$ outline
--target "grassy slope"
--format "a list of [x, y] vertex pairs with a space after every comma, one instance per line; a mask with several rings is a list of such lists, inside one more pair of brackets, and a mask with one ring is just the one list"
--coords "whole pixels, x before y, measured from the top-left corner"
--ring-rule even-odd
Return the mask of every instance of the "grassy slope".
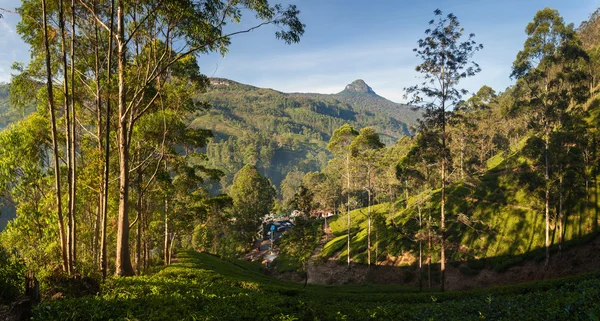
[[409, 320], [450, 319], [473, 320], [482, 318], [501, 319], [564, 319], [578, 316], [593, 319], [600, 317], [600, 273], [593, 273], [571, 278], [483, 290], [449, 293], [410, 293], [407, 288], [390, 286], [322, 286], [310, 285], [304, 289], [301, 285], [267, 277], [257, 271], [258, 267], [252, 263], [236, 261], [232, 262], [222, 260], [214, 256], [192, 252], [184, 252], [179, 254], [179, 261], [154, 275], [109, 280], [103, 286], [103, 294], [98, 296], [44, 301], [34, 311], [34, 320], [355, 320], [376, 319], [387, 320], [396, 319]]
[[[527, 258], [542, 260], [544, 256], [545, 226], [542, 202], [520, 182], [528, 179], [522, 175], [521, 165], [528, 163], [519, 151], [509, 155], [501, 153], [488, 160], [488, 171], [469, 183], [460, 183], [449, 186], [447, 200], [447, 213], [449, 252], [449, 260], [481, 259], [497, 270], [502, 270]], [[404, 200], [397, 201], [395, 215], [390, 214], [391, 204], [380, 205], [379, 209], [386, 221], [380, 228], [379, 236], [380, 260], [387, 254], [398, 256], [408, 252], [415, 254], [418, 248], [415, 238], [418, 227], [417, 200], [431, 197], [433, 207], [422, 209], [425, 221], [431, 212], [435, 230], [439, 217], [440, 190], [433, 190], [422, 194], [410, 197], [408, 201], [409, 208], [404, 210]], [[590, 240], [596, 235], [600, 217], [599, 187], [595, 187], [591, 178], [590, 189], [590, 203], [586, 204], [585, 196], [581, 196], [575, 204], [565, 205], [566, 224], [563, 248]], [[366, 224], [364, 215], [360, 214], [363, 209], [352, 211], [352, 255], [355, 262], [366, 263]], [[345, 248], [346, 216], [343, 214], [331, 219], [332, 232], [338, 237], [326, 244], [322, 253], [323, 258], [329, 258], [339, 253], [340, 262], [346, 254]], [[586, 102], [585, 108], [588, 112], [587, 122], [591, 124], [600, 123], [600, 95], [597, 94]], [[555, 231], [551, 231], [552, 251], [557, 252], [558, 236]], [[439, 250], [434, 244], [433, 260], [437, 263]], [[519, 143], [519, 150], [525, 146], [526, 138]], [[595, 180], [600, 181], [600, 175]]]
[[[523, 187], [518, 184], [519, 177], [518, 166], [525, 160], [517, 153], [505, 158], [501, 154], [489, 161], [490, 170], [471, 184], [454, 184], [449, 187], [447, 200], [448, 239], [451, 260], [477, 259], [487, 259], [493, 268], [501, 270], [528, 257], [540, 260], [544, 255], [544, 226], [543, 206]], [[395, 215], [390, 214], [391, 204], [380, 204], [373, 209], [387, 219], [386, 223], [381, 225], [379, 235], [380, 261], [387, 254], [399, 256], [408, 251], [415, 254], [419, 245], [414, 241], [418, 228], [416, 199], [424, 197], [431, 197], [434, 205], [431, 209], [432, 222], [439, 222], [439, 190], [428, 191], [428, 195], [420, 195], [408, 199], [409, 208], [405, 210], [399, 202]], [[564, 211], [568, 214], [565, 235], [566, 245], [586, 241], [594, 234], [593, 221], [597, 214], [593, 188], [591, 198], [593, 204], [586, 205], [581, 202]], [[366, 264], [366, 216], [362, 214], [366, 209], [351, 211], [352, 225], [352, 246], [351, 251], [354, 261]], [[320, 256], [330, 258], [340, 251], [339, 260], [344, 259], [346, 252], [345, 248], [347, 223], [345, 213], [331, 219], [330, 224], [332, 231], [337, 237], [326, 244]], [[428, 219], [429, 209], [423, 208], [424, 220]], [[555, 249], [559, 236], [553, 235], [553, 242]], [[437, 261], [437, 248], [432, 258]], [[387, 249], [386, 253], [380, 249]]]

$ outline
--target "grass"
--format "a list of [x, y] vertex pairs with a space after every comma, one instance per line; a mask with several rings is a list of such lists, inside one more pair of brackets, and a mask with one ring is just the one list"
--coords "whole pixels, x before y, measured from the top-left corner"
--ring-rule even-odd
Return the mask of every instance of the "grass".
[[33, 320], [365, 320], [369, 319], [390, 320], [407, 320], [450, 319], [473, 320], [482, 318], [495, 319], [520, 319], [527, 320], [584, 318], [593, 319], [600, 317], [600, 272], [556, 280], [465, 292], [443, 293], [436, 292], [418, 293], [409, 288], [383, 285], [379, 286], [354, 285], [350, 286], [332, 286], [310, 285], [305, 288], [300, 284], [270, 278], [256, 271], [256, 265], [234, 261], [223, 260], [215, 256], [193, 252], [180, 252], [177, 262], [154, 275], [108, 280], [103, 286], [101, 295], [69, 299], [45, 300], [34, 309]]
[[[525, 260], [537, 258], [545, 247], [543, 203], [527, 187], [518, 182], [523, 179], [521, 165], [527, 160], [518, 151], [508, 156], [501, 152], [488, 161], [488, 172], [467, 183], [458, 182], [448, 186], [446, 204], [449, 248], [448, 255], [449, 259], [462, 261], [488, 259], [487, 264], [498, 271], [502, 271]], [[403, 203], [396, 204], [396, 214], [392, 214], [390, 204], [379, 204], [372, 207], [376, 216], [383, 217], [385, 221], [377, 225], [379, 236], [378, 244], [374, 240], [374, 228], [372, 238], [374, 246], [378, 246], [383, 255], [399, 256], [407, 252], [418, 253], [418, 244], [415, 240], [419, 229], [417, 209], [418, 200], [430, 199], [429, 205], [421, 206], [423, 218], [427, 221], [431, 214], [433, 234], [439, 228], [440, 198], [441, 190], [427, 190], [420, 195], [411, 195], [408, 200], [408, 208], [404, 210]], [[591, 186], [590, 204], [585, 204], [585, 198], [574, 203], [564, 205], [564, 212], [567, 213], [564, 239], [566, 243], [580, 244], [596, 234], [594, 221], [598, 205], [598, 201]], [[353, 261], [361, 263], [365, 261], [367, 217], [365, 208], [351, 211], [351, 252]], [[339, 253], [341, 258], [346, 256], [345, 239], [347, 232], [347, 215], [341, 214], [330, 220], [330, 227], [336, 237], [326, 244], [321, 254], [322, 259], [328, 259]], [[558, 240], [556, 232], [551, 231], [553, 246], [556, 247]], [[438, 245], [434, 243], [433, 248], [435, 253], [439, 251]], [[454, 250], [460, 247], [460, 251]]]

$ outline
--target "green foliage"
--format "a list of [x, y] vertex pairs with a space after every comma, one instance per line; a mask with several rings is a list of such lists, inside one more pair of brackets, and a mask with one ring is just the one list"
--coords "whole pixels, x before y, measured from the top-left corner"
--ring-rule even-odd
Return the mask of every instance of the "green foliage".
[[[296, 266], [296, 270], [306, 272], [308, 267], [308, 263], [312, 254], [319, 243], [322, 233], [323, 220], [312, 220], [306, 216], [300, 216], [295, 219], [295, 225], [293, 229], [285, 233], [280, 243], [280, 247], [283, 258], [291, 262], [286, 263], [289, 266]], [[277, 265], [278, 272], [282, 272], [285, 268], [280, 265]]]
[[[447, 188], [447, 207], [452, 215], [448, 225], [447, 238], [450, 244], [463, 247], [468, 253], [468, 258], [477, 257], [485, 260], [490, 267], [500, 271], [535, 257], [544, 246], [543, 230], [544, 224], [542, 213], [543, 206], [529, 190], [528, 185], [522, 182], [524, 173], [520, 167], [525, 160], [519, 151], [507, 158], [499, 157], [498, 162], [503, 171], [493, 171], [478, 177], [477, 181], [468, 184], [454, 183]], [[417, 205], [421, 204], [425, 222], [430, 214], [432, 218], [432, 234], [436, 235], [439, 218], [440, 190], [425, 190], [422, 194], [409, 196], [408, 208], [394, 209], [387, 203], [375, 205], [373, 211], [385, 218], [385, 224], [379, 227], [379, 244], [383, 253], [397, 256], [407, 252], [417, 255], [418, 245], [410, 236], [418, 232]], [[593, 202], [584, 206], [583, 203], [564, 204], [563, 211], [571, 213], [566, 219], [565, 225], [564, 242], [574, 242], [594, 234], [593, 225], [594, 210], [597, 205]], [[343, 250], [347, 225], [345, 212], [329, 219], [331, 231], [338, 237], [329, 241], [321, 253], [322, 258], [332, 258]], [[361, 239], [366, 233], [366, 208], [351, 211], [353, 221], [351, 227], [352, 234], [353, 258], [357, 261], [365, 252]], [[450, 252], [450, 260], [465, 260], [458, 252]], [[472, 266], [471, 260], [467, 260], [469, 269], [478, 270], [483, 266]], [[435, 241], [432, 248], [437, 251], [438, 245]], [[554, 248], [559, 243], [555, 237]], [[574, 193], [577, 188], [573, 188], [569, 193]]]
[[333, 154], [338, 155], [345, 156], [351, 152], [351, 145], [355, 137], [359, 135], [359, 132], [355, 130], [350, 124], [345, 124], [334, 131], [327, 147]]
[[229, 193], [233, 201], [233, 206], [232, 210], [235, 218], [234, 229], [236, 233], [233, 236], [245, 242], [249, 242], [253, 239], [254, 233], [260, 225], [264, 216], [269, 213], [273, 206], [276, 194], [275, 190], [268, 179], [260, 175], [256, 167], [250, 165], [246, 165], [237, 173], [232, 184]]
[[304, 173], [296, 171], [292, 171], [287, 174], [285, 178], [281, 183], [280, 188], [282, 200], [283, 204], [286, 209], [294, 209], [292, 205], [297, 191], [301, 184]]
[[[367, 263], [366, 249], [367, 251], [367, 238], [368, 214], [366, 208], [360, 208], [349, 212], [352, 218], [350, 227], [351, 235], [351, 253], [352, 259], [356, 262], [363, 263]], [[320, 254], [321, 259], [328, 259], [334, 256], [338, 256], [341, 261], [347, 254], [347, 250], [344, 246], [347, 240], [347, 214], [344, 212], [328, 219], [330, 229], [336, 237], [327, 242]], [[391, 227], [386, 225], [385, 223], [377, 224], [378, 220], [376, 218], [372, 233], [373, 235], [376, 228], [380, 235], [380, 242], [375, 246], [381, 246], [386, 243], [396, 243], [392, 234], [387, 235], [388, 231]], [[371, 215], [375, 218], [388, 216], [389, 205], [385, 203], [371, 206]]]
[[33, 113], [24, 120], [13, 124], [8, 128], [0, 132], [0, 194], [2, 202], [11, 206], [16, 206], [16, 218], [9, 222], [5, 230], [0, 235], [0, 245], [8, 249], [15, 249], [24, 260], [29, 269], [36, 271], [53, 269], [55, 260], [58, 254], [56, 230], [56, 218], [51, 209], [54, 195], [49, 189], [50, 183], [46, 167], [50, 145], [47, 120], [37, 113]]
[[398, 105], [376, 95], [359, 92], [349, 95], [346, 90], [336, 95], [298, 94], [287, 94], [268, 89], [258, 88], [224, 79], [212, 78], [212, 85], [207, 93], [198, 98], [209, 103], [212, 107], [210, 111], [198, 113], [192, 122], [192, 126], [211, 129], [215, 134], [215, 138], [207, 147], [209, 166], [223, 170], [227, 177], [222, 181], [221, 188], [227, 188], [231, 183], [233, 175], [246, 164], [254, 165], [278, 187], [288, 173], [298, 171], [306, 173], [323, 169], [331, 157], [326, 149], [326, 145], [335, 129], [347, 123], [356, 128], [371, 126], [380, 133], [385, 143], [392, 143], [399, 138], [412, 132], [407, 128], [415, 124], [414, 120], [421, 112], [411, 110], [408, 106]]
[[35, 105], [31, 104], [27, 104], [27, 106], [21, 109], [17, 108], [9, 99], [9, 91], [10, 85], [5, 83], [0, 83], [0, 130], [5, 128], [9, 125], [23, 119], [35, 110]]
[[15, 255], [11, 255], [0, 246], [0, 303], [9, 303], [24, 292], [25, 278], [25, 266], [22, 260], [18, 259]]
[[348, 235], [340, 235], [328, 241], [323, 248], [320, 254], [320, 257], [325, 259], [329, 258], [333, 256], [343, 249], [346, 244], [347, 236]]
[[[347, 227], [347, 213], [341, 213], [329, 219], [329, 225], [333, 234], [337, 236], [346, 233]], [[363, 229], [367, 227], [367, 213], [366, 208], [362, 208], [350, 211], [350, 214], [353, 219], [351, 222], [351, 230]], [[373, 215], [382, 214], [387, 214], [388, 204], [383, 203], [372, 206], [371, 210]]]
[[308, 319], [321, 319], [330, 320], [344, 318], [356, 320], [371, 319], [391, 320], [457, 319], [466, 320], [485, 318], [494, 319], [569, 319], [585, 316], [591, 319], [600, 317], [600, 309], [596, 303], [600, 300], [600, 275], [593, 273], [569, 278], [481, 290], [449, 293], [430, 292], [426, 293], [409, 293], [406, 288], [394, 286], [330, 286], [310, 285], [303, 289], [301, 284], [287, 282], [267, 277], [257, 272], [253, 265], [237, 261], [228, 262], [207, 254], [187, 252], [180, 253], [178, 262], [154, 275], [128, 278], [110, 279], [103, 287], [101, 295], [76, 299], [48, 300], [41, 303], [34, 311], [34, 319], [47, 320], [143, 320], [191, 320], [206, 319], [237, 320], [242, 316], [253, 320]]
[[[313, 200], [314, 196], [312, 192], [308, 189], [302, 185], [300, 185], [296, 193], [294, 194], [294, 198], [291, 203], [291, 207], [300, 211], [304, 213], [308, 217], [310, 216], [315, 205]], [[299, 219], [302, 220], [304, 219]]]

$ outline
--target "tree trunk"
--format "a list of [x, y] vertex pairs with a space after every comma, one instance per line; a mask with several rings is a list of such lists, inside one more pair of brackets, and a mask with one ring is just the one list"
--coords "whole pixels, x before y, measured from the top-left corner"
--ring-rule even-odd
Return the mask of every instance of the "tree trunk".
[[73, 262], [72, 224], [73, 218], [71, 210], [72, 194], [72, 180], [71, 139], [71, 114], [68, 83], [68, 69], [66, 47], [66, 36], [63, 0], [59, 0], [59, 26], [61, 37], [61, 60], [63, 72], [63, 82], [64, 108], [66, 149], [65, 153], [67, 166], [67, 246], [67, 256], [68, 260], [67, 271], [68, 274], [72, 274]]
[[72, 261], [73, 270], [75, 269], [77, 258], [77, 237], [76, 212], [76, 193], [77, 189], [76, 178], [76, 121], [75, 98], [75, 54], [74, 50], [75, 46], [75, 37], [76, 33], [75, 26], [75, 0], [71, 0], [71, 8], [72, 12], [71, 23], [71, 30], [72, 34], [71, 41], [71, 49], [70, 47], [71, 55], [71, 102], [70, 106], [71, 110], [71, 124], [70, 149], [71, 157], [70, 155], [71, 163], [71, 197], [69, 207], [69, 211], [72, 217], [71, 223]]
[[418, 205], [419, 225], [419, 232], [418, 236], [419, 242], [419, 290], [422, 291], [422, 239], [421, 235], [422, 229], [422, 220], [421, 209], [420, 205]]
[[[304, 283], [303, 288], [306, 288], [308, 279], [308, 270], [305, 266], [304, 271]], [[304, 265], [306, 265], [305, 263]]]
[[347, 153], [346, 160], [347, 183], [347, 234], [348, 232], [347, 239], [347, 265], [349, 269], [350, 267], [350, 244], [351, 236], [350, 229], [351, 225], [350, 208], [350, 171], [349, 167], [350, 159], [350, 153]]
[[117, 13], [118, 17], [118, 73], [119, 83], [118, 104], [119, 122], [118, 131], [119, 167], [120, 171], [119, 176], [119, 206], [118, 213], [117, 236], [116, 260], [115, 265], [116, 269], [115, 274], [118, 276], [128, 276], [135, 275], [131, 264], [129, 242], [128, 202], [129, 182], [129, 153], [128, 124], [126, 114], [126, 97], [125, 80], [126, 58], [126, 50], [124, 32], [124, 5], [122, 0], [119, 0]]
[[368, 233], [367, 238], [368, 242], [367, 246], [368, 254], [368, 267], [370, 270], [371, 260], [371, 207], [370, 200], [371, 202], [370, 189], [368, 192]]
[[172, 233], [171, 240], [170, 238], [169, 250], [169, 254], [168, 258], [169, 264], [171, 264], [173, 252], [173, 248], [174, 240], [176, 236], [176, 233]]
[[[590, 198], [589, 183], [590, 179], [588, 174], [589, 162], [589, 155], [586, 150], [584, 154], [585, 164], [585, 196], [586, 200], [585, 205], [585, 213], [586, 221], [589, 220], [590, 216], [590, 212], [589, 208], [590, 204]], [[580, 223], [578, 236], [581, 237], [581, 234], [582, 228]], [[592, 227], [592, 225], [590, 225], [590, 230]], [[581, 222], [581, 218], [580, 221]]]
[[431, 262], [432, 258], [431, 253], [431, 209], [429, 209], [429, 220], [427, 228], [428, 228], [428, 288], [432, 288], [431, 273]]
[[550, 224], [549, 203], [550, 197], [549, 174], [549, 160], [548, 156], [549, 142], [549, 128], [547, 124], [545, 126], [545, 148], [544, 152], [545, 162], [545, 172], [544, 176], [545, 180], [545, 240], [546, 256], [545, 265], [549, 264], [550, 256]]
[[[97, 137], [97, 148], [99, 157], [102, 158], [103, 149], [102, 138], [102, 119], [101, 96], [100, 71], [100, 65], [99, 50], [100, 42], [98, 32], [98, 24], [94, 19], [94, 44], [95, 42], [94, 51], [95, 61], [96, 103], [96, 117], [97, 129], [96, 133]], [[97, 211], [94, 227], [94, 240], [93, 244], [94, 256], [94, 265], [98, 266], [101, 249], [99, 249], [100, 228], [104, 202], [103, 195], [104, 197], [104, 183], [103, 179], [100, 179]], [[96, 0], [93, 1], [93, 14], [96, 15]], [[103, 170], [100, 168], [99, 178], [103, 176]]]
[[562, 244], [564, 235], [564, 231], [563, 218], [564, 216], [562, 208], [563, 207], [562, 182], [563, 178], [562, 175], [562, 171], [558, 174], [560, 175], [559, 184], [559, 201], [558, 218], [557, 227], [558, 225], [559, 235], [558, 242], [559, 252], [563, 251], [562, 250]]
[[164, 225], [164, 265], [168, 265], [170, 263], [169, 260], [169, 238], [168, 217], [168, 199], [166, 195], [165, 194], [164, 207], [165, 216]]
[[375, 265], [377, 268], [378, 264], [378, 247], [379, 243], [378, 238], [378, 227], [379, 226], [375, 225], [376, 242], [375, 243]]
[[594, 200], [595, 216], [593, 222], [593, 230], [594, 232], [598, 231], [598, 220], [599, 216], [598, 209], [598, 182], [597, 177], [594, 176], [593, 181], [594, 179], [594, 183], [595, 195]]
[[460, 177], [461, 181], [464, 180], [464, 149], [466, 148], [465, 144], [466, 145], [464, 141], [466, 139], [463, 137], [461, 137], [460, 160]]
[[68, 271], [68, 260], [66, 239], [62, 209], [61, 193], [60, 174], [60, 168], [58, 152], [57, 134], [56, 121], [54, 111], [54, 102], [52, 76], [47, 24], [46, 1], [42, 0], [43, 29], [46, 64], [47, 85], [48, 99], [48, 104], [50, 116], [54, 166], [55, 187], [56, 199], [56, 207], [58, 220], [59, 233], [61, 248], [62, 267], [64, 271]]
[[408, 208], [408, 200], [409, 196], [408, 187], [408, 181], [406, 177], [404, 181], [405, 182], [405, 186], [404, 190], [405, 194], [405, 209]]
[[137, 216], [136, 220], [137, 224], [136, 229], [135, 261], [134, 259], [135, 265], [135, 271], [136, 275], [140, 275], [141, 250], [141, 245], [142, 223], [142, 199], [143, 195], [142, 184], [142, 172], [141, 168], [138, 168], [137, 187], [137, 204], [136, 202]]
[[441, 220], [440, 218], [441, 246], [440, 268], [441, 270], [441, 291], [444, 292], [445, 288], [445, 241], [446, 233], [445, 218], [446, 184], [446, 168], [445, 170], [446, 162], [446, 146], [445, 113], [445, 109], [446, 108], [442, 107], [442, 153], [441, 176], [442, 185], [441, 190]]
[[[96, 208], [96, 215], [94, 219], [93, 230], [93, 239], [92, 243], [93, 255], [93, 262], [94, 266], [98, 266], [100, 254], [99, 253], [99, 244], [100, 230], [102, 207], [102, 203], [101, 199], [100, 199], [98, 204]], [[101, 197], [99, 194], [99, 198], [102, 198]]]
[[102, 196], [103, 200], [101, 224], [102, 226], [101, 236], [100, 267], [102, 274], [102, 278], [105, 279], [107, 275], [108, 267], [107, 260], [106, 237], [108, 202], [109, 181], [110, 149], [110, 124], [111, 102], [110, 96], [111, 90], [112, 62], [113, 32], [112, 33], [114, 22], [114, 0], [111, 0], [110, 18], [107, 60], [107, 92], [105, 122], [104, 166], [104, 171]]

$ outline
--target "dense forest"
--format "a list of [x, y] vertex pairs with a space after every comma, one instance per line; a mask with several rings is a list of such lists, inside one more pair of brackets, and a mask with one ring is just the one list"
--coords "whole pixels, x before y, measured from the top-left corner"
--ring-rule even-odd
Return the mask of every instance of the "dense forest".
[[[469, 94], [460, 82], [481, 72], [476, 54], [485, 48], [463, 29], [457, 17], [437, 9], [414, 53], [419, 60], [417, 84], [404, 89], [410, 104], [396, 104], [380, 96], [362, 80], [356, 80], [337, 94], [284, 93], [202, 75], [196, 56], [213, 52], [225, 54], [234, 39], [257, 28], [276, 26], [275, 36], [286, 44], [297, 44], [305, 32], [298, 8], [259, 1], [165, 2], [22, 0], [17, 31], [31, 48], [32, 58], [27, 65], [16, 64], [10, 84], [0, 84], [0, 195], [4, 217], [13, 209], [14, 216], [0, 233], [0, 318], [13, 316], [24, 292], [40, 303], [22, 314], [41, 319], [234, 319], [243, 314], [250, 319], [272, 319], [457, 318], [570, 318], [578, 316], [600, 317], [599, 307], [588, 304], [599, 300], [597, 262], [557, 261], [569, 249], [597, 243], [600, 201], [598, 197], [600, 100], [600, 8], [578, 27], [564, 21], [557, 10], [546, 8], [537, 12], [525, 29], [527, 37], [511, 68], [514, 84], [501, 92], [486, 85]], [[545, 271], [562, 264], [592, 266], [584, 276], [482, 291], [441, 293], [487, 269], [499, 274], [526, 261]], [[263, 242], [266, 215], [294, 219], [294, 227], [274, 239], [276, 228], [271, 227], [270, 241]], [[325, 283], [347, 285], [336, 287], [310, 284], [326, 269], [334, 271]], [[243, 18], [256, 15], [255, 25], [228, 25]], [[394, 276], [380, 277], [383, 266], [393, 269]], [[340, 299], [334, 306], [322, 304], [326, 297]], [[272, 277], [302, 279], [304, 285]], [[270, 299], [280, 303], [272, 310]]]
[[255, 165], [281, 192], [280, 185], [288, 173], [295, 172], [307, 173], [321, 170], [332, 157], [326, 146], [334, 130], [346, 122], [358, 128], [371, 126], [380, 133], [384, 142], [391, 144], [403, 136], [413, 134], [419, 112], [408, 106], [394, 103], [377, 95], [363, 80], [356, 80], [339, 93], [331, 95], [315, 94], [287, 94], [268, 89], [263, 89], [237, 83], [231, 80], [214, 78], [211, 82], [208, 92], [197, 98], [204, 100], [212, 107], [207, 111], [200, 112], [193, 118], [192, 127], [210, 129], [215, 136], [207, 145], [207, 166], [220, 169], [224, 172], [219, 188], [225, 191], [231, 184], [234, 174], [246, 164]]

